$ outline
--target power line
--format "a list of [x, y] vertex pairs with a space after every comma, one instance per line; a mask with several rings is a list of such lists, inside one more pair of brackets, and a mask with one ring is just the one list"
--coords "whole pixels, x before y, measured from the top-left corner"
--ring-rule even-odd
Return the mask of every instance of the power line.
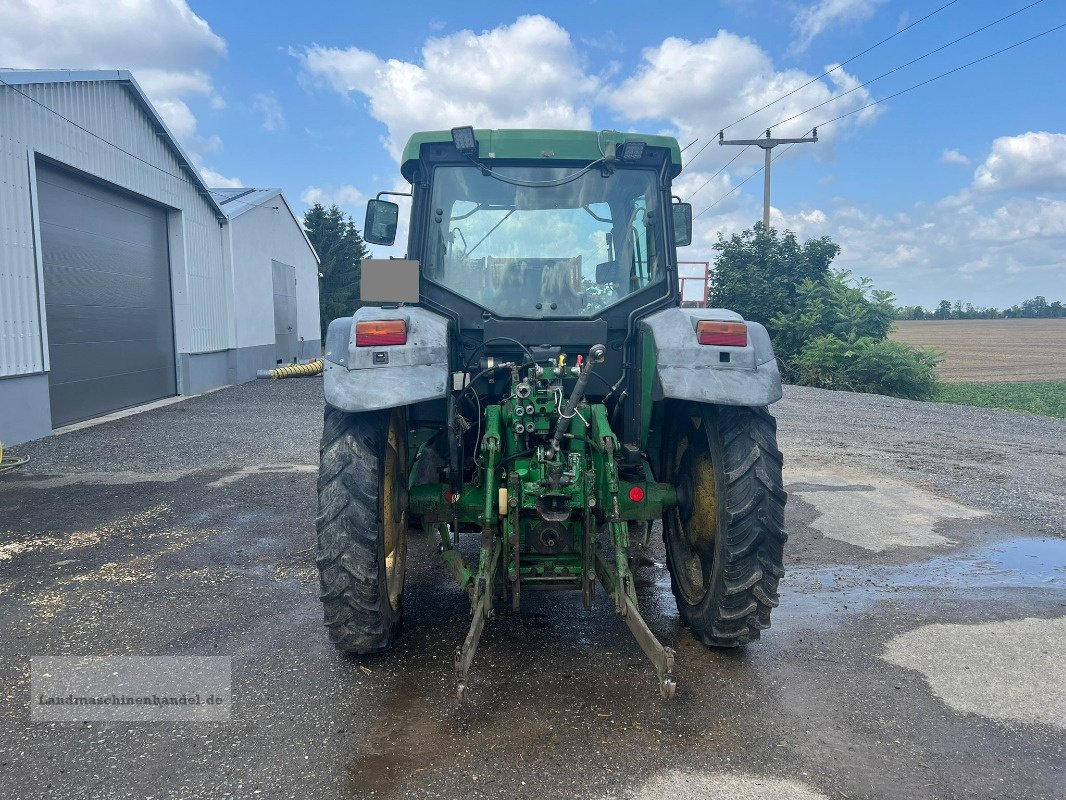
[[881, 103], [892, 99], [969, 67], [987, 60], [1013, 49], [1041, 38], [1066, 27], [1065, 22], [1033, 36], [1015, 43], [937, 75], [933, 77], [870, 103], [862, 107], [845, 113], [821, 123], [817, 127], [822, 127]]
[[697, 193], [711, 183], [717, 176], [723, 172], [751, 147], [747, 145], [743, 150], [739, 151], [736, 155], [720, 168], [702, 184], [698, 188], [694, 190], [685, 198], [685, 202], [687, 202]]
[[763, 221], [764, 227], [769, 228], [771, 188], [771, 165], [773, 161], [772, 150], [779, 145], [788, 144], [790, 149], [792, 145], [800, 143], [814, 143], [818, 142], [817, 129], [813, 129], [813, 137], [787, 138], [772, 137], [769, 127], [764, 138], [752, 140], [725, 140], [723, 131], [719, 133], [719, 145], [742, 145], [746, 148], [756, 146], [764, 150], [765, 159], [763, 168], [764, 176], [764, 206]]
[[852, 93], [868, 86], [883, 78], [893, 74], [992, 27], [1018, 14], [1044, 2], [1046, 0], [1036, 0], [1028, 5], [938, 47], [829, 99], [780, 121], [773, 123], [770, 128], [778, 127], [805, 115], [811, 111], [835, 102]]
[[958, 0], [951, 0], [933, 11], [902, 28], [871, 46], [840, 63], [813, 79], [741, 118], [722, 129], [723, 131], [748, 119], [758, 113], [772, 106], [820, 80], [841, 69], [848, 64], [898, 36], [908, 30], [958, 2]]
[[[895, 98], [955, 73], [1053, 33], [1066, 27], [1065, 22], [1044, 31], [973, 60], [882, 98], [823, 122], [811, 129], [824, 127], [846, 117]], [[763, 167], [759, 167], [756, 171], [737, 184], [728, 192], [694, 215], [693, 219], [698, 218], [731, 195], [749, 180], [763, 171]], [[771, 160], [776, 160], [787, 153], [793, 145], [789, 145], [780, 154]]]
[[[900, 35], [958, 2], [958, 0], [950, 0], [927, 14], [856, 54], [852, 56], [807, 82], [720, 129], [723, 131], [740, 123], [815, 83]], [[700, 156], [714, 139], [710, 139], [702, 147], [697, 150], [689, 161], [689, 167]]]
[[[712, 203], [693, 216], [693, 220], [697, 219], [712, 208], [716, 206], [735, 192], [748, 181], [763, 172], [765, 166], [761, 166], [753, 172], [724, 195], [720, 197]], [[795, 144], [790, 144], [779, 154], [771, 157], [770, 162], [775, 161], [789, 151]]]

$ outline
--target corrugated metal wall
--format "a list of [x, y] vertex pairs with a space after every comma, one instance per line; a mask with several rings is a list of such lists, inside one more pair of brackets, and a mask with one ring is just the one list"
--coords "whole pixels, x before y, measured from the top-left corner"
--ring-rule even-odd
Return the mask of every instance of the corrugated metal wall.
[[[238, 347], [274, 344], [275, 327], [272, 313], [273, 291], [271, 262], [275, 260], [296, 266], [297, 336], [310, 343], [320, 340], [318, 261], [304, 238], [285, 201], [279, 196], [257, 208], [247, 209], [230, 221], [233, 257], [234, 284], [240, 288], [235, 298], [234, 313]], [[318, 354], [307, 348], [308, 355]]]
[[172, 277], [176, 294], [188, 309], [175, 308], [176, 344], [179, 352], [207, 352], [234, 347], [231, 285], [223, 258], [222, 235], [212, 206], [204, 199], [149, 116], [145, 114], [123, 84], [115, 81], [19, 85], [19, 90], [108, 141], [137, 156], [133, 158], [0, 84], [0, 376], [27, 374], [44, 371], [37, 258], [33, 232], [30, 173], [33, 151], [182, 212], [180, 216], [184, 245], [182, 258], [172, 254]]

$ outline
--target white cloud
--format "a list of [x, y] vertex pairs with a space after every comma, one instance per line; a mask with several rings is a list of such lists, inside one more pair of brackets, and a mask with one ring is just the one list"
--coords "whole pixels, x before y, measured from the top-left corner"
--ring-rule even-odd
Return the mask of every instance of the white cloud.
[[195, 116], [186, 103], [176, 98], [159, 98], [152, 103], [170, 130], [179, 141], [186, 142], [190, 141], [196, 133], [197, 123]]
[[208, 96], [213, 106], [224, 105], [214, 88], [206, 68], [226, 55], [226, 43], [182, 0], [129, 0], [114, 4], [85, 3], [74, 0], [5, 0], [0, 3], [0, 51], [4, 65], [17, 68], [130, 69], [167, 124], [185, 145], [196, 146], [196, 119], [182, 98], [192, 95]]
[[[814, 124], [866, 105], [872, 98], [865, 89], [859, 89], [860, 80], [838, 68], [824, 81], [809, 83], [813, 76], [799, 69], [777, 71], [770, 56], [752, 40], [723, 30], [711, 38], [696, 42], [674, 37], [643, 51], [643, 61], [635, 74], [604, 94], [604, 101], [629, 121], [670, 119], [683, 141], [713, 133], [733, 121], [752, 114], [736, 131], [736, 138], [745, 138], [823, 102], [821, 108], [773, 128], [775, 136], [797, 136], [807, 133]], [[879, 114], [877, 107], [857, 113], [854, 118], [820, 132], [823, 142], [831, 142], [849, 123], [866, 124]], [[756, 110], [795, 90], [794, 94], [762, 111]], [[855, 89], [845, 96], [834, 99], [845, 92]]]
[[210, 167], [201, 167], [199, 170], [200, 175], [209, 188], [236, 188], [243, 187], [244, 183], [238, 177], [228, 177], [223, 175]]
[[971, 162], [969, 158], [956, 149], [945, 149], [940, 157], [940, 162], [946, 164], [968, 166]]
[[261, 93], [255, 95], [253, 104], [254, 108], [262, 113], [263, 119], [261, 126], [264, 131], [273, 132], [286, 127], [286, 121], [281, 104], [273, 93]]
[[429, 40], [423, 46], [419, 63], [383, 58], [359, 48], [310, 47], [293, 53], [302, 61], [306, 73], [344, 95], [357, 94], [367, 97], [369, 114], [387, 126], [386, 147], [397, 160], [409, 134], [418, 130], [444, 129], [465, 124], [486, 127], [592, 128], [590, 98], [599, 81], [585, 72], [567, 30], [544, 16], [523, 16], [511, 24], [477, 34], [468, 30]]
[[[602, 95], [601, 99], [630, 123], [668, 119], [679, 139], [686, 142], [701, 136], [701, 144], [684, 155], [689, 162], [678, 186], [678, 195], [686, 198], [699, 189], [697, 212], [717, 199], [726, 197], [714, 210], [718, 214], [736, 207], [737, 196], [724, 197], [737, 182], [750, 175], [762, 163], [762, 151], [751, 147], [727, 170], [715, 175], [717, 166], [738, 155], [739, 148], [722, 148], [706, 139], [728, 123], [752, 115], [727, 133], [730, 138], [750, 138], [769, 126], [821, 104], [817, 110], [773, 128], [777, 136], [803, 136], [817, 123], [863, 107], [872, 99], [859, 80], [843, 70], [836, 70], [826, 80], [810, 82], [814, 76], [800, 70], [777, 70], [770, 56], [751, 39], [720, 30], [714, 37], [697, 42], [672, 37], [644, 51], [642, 63], [633, 75]], [[840, 135], [857, 125], [869, 124], [881, 111], [876, 106], [819, 131], [820, 141], [811, 153], [822, 156]], [[795, 93], [766, 110], [758, 110], [795, 89]], [[706, 144], [707, 150], [694, 157]], [[712, 183], [699, 190], [708, 179]]]
[[[1037, 197], [1012, 199], [1003, 203], [992, 202], [992, 195], [961, 205], [916, 206], [909, 214], [888, 215], [842, 202], [835, 208], [787, 210], [771, 208], [771, 224], [779, 230], [793, 230], [801, 240], [828, 235], [843, 248], [833, 266], [852, 270], [853, 274], [872, 277], [877, 287], [894, 291], [900, 303], [934, 306], [943, 298], [1002, 308], [1038, 294], [1052, 297], [1056, 286], [1066, 285], [1066, 263], [1061, 255], [1066, 249], [1066, 201]], [[761, 202], [754, 194], [739, 193], [732, 210], [703, 216], [693, 224], [696, 241], [681, 258], [713, 260], [712, 246], [720, 231], [725, 237], [745, 229], [761, 216]]]
[[[795, 94], [748, 119], [736, 135], [752, 133], [821, 103], [823, 107], [774, 129], [778, 135], [801, 135], [817, 122], [865, 106], [872, 98], [857, 78], [842, 70], [802, 88], [815, 77], [801, 70], [777, 70], [770, 56], [751, 40], [721, 30], [715, 37], [696, 43], [674, 37], [646, 50], [637, 72], [607, 88], [606, 77], [587, 74], [566, 30], [544, 16], [525, 16], [513, 23], [478, 34], [467, 31], [427, 40], [418, 63], [383, 58], [364, 49], [313, 46], [290, 52], [302, 62], [304, 75], [348, 97], [366, 97], [369, 114], [387, 125], [386, 147], [395, 159], [412, 131], [447, 128], [467, 122], [480, 126], [592, 128], [592, 109], [605, 108], [628, 122], [675, 134], [685, 142], [712, 134], [726, 123], [745, 116], [794, 89]], [[720, 153], [715, 148], [698, 162], [702, 170], [687, 168], [679, 188], [682, 197], [712, 178], [700, 196], [708, 200], [730, 191], [736, 180], [752, 173], [760, 159], [757, 149], [744, 155], [729, 172], [713, 175]], [[842, 132], [874, 120], [882, 111], [873, 107], [821, 132], [817, 153], [825, 151]], [[728, 199], [719, 211], [734, 207]]]
[[[752, 40], [724, 31], [698, 42], [672, 37], [644, 51], [642, 63], [630, 75], [589, 74], [565, 30], [546, 17], [534, 16], [479, 34], [467, 31], [427, 40], [416, 60], [387, 59], [363, 49], [313, 46], [292, 52], [302, 63], [304, 77], [365, 104], [369, 115], [386, 125], [385, 147], [396, 158], [410, 132], [458, 125], [592, 128], [592, 112], [614, 112], [619, 122], [674, 134], [684, 143], [701, 136], [700, 147], [725, 124], [749, 114], [793, 90], [797, 92], [727, 132], [738, 139], [759, 135], [766, 127], [823, 102], [827, 105], [773, 129], [776, 136], [801, 135], [818, 122], [852, 111], [859, 112], [819, 131], [820, 144], [799, 147], [783, 157], [830, 157], [835, 141], [878, 118], [881, 107], [858, 111], [873, 99], [856, 76], [840, 70], [801, 89], [814, 75], [798, 69], [778, 69], [770, 56]], [[1017, 160], [1016, 148], [999, 139], [974, 184], [932, 205], [917, 205], [906, 214], [882, 214], [841, 201], [824, 207], [772, 208], [772, 225], [795, 230], [801, 238], [829, 235], [844, 248], [837, 265], [874, 278], [876, 285], [896, 292], [901, 302], [935, 305], [943, 297], [1000, 306], [1048, 291], [1047, 284], [1066, 281], [1066, 202], [1035, 196], [1004, 201], [981, 186], [983, 169], [996, 189], [1005, 186], [1003, 171]], [[761, 165], [761, 152], [754, 148], [725, 170], [715, 170], [740, 148], [720, 148], [712, 140], [703, 156], [683, 172], [675, 192], [684, 198], [708, 181], [697, 197], [696, 210], [721, 197], [726, 198], [695, 222], [696, 242], [681, 255], [684, 260], [712, 259], [715, 236], [744, 230], [761, 217], [760, 180], [728, 194]], [[832, 24], [859, 20], [879, 3], [820, 3], [811, 6], [811, 38]], [[365, 198], [354, 186], [309, 186], [300, 198], [306, 203], [338, 203], [359, 214]], [[1044, 185], [1066, 158], [1043, 154], [1038, 140], [1026, 140], [1031, 161], [1042, 164]], [[1023, 137], [1053, 137], [1042, 147], [1059, 152], [1058, 134], [1027, 134]], [[948, 163], [964, 163], [964, 154], [949, 150], [941, 158]], [[388, 252], [402, 253], [403, 233]], [[698, 146], [684, 154], [689, 163]]]
[[988, 191], [1008, 190], [1055, 191], [1066, 190], [1066, 134], [1043, 132], [1028, 132], [1015, 136], [1001, 137], [994, 141], [989, 156], [975, 171], [973, 184], [976, 189]]
[[346, 184], [333, 189], [311, 186], [304, 190], [300, 197], [301, 201], [309, 206], [318, 203], [327, 207], [335, 204], [344, 207], [353, 207], [362, 205], [366, 199], [365, 195], [355, 187], [350, 184]]
[[[793, 20], [793, 24], [797, 37], [791, 49], [795, 52], [805, 51], [814, 39], [831, 27], [840, 24], [852, 24], [864, 22], [872, 16], [876, 10], [886, 0], [819, 0], [812, 5], [802, 8]], [[902, 16], [899, 23], [903, 24]]]

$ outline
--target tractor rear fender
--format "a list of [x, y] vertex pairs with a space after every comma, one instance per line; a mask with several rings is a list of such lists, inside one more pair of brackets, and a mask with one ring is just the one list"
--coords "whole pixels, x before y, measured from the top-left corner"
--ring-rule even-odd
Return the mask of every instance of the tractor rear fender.
[[[387, 308], [368, 306], [359, 309], [352, 317], [339, 318], [330, 323], [327, 333], [324, 372], [324, 390], [326, 403], [349, 413], [392, 408], [445, 397], [448, 380], [448, 323], [446, 318], [419, 307]], [[406, 344], [357, 346], [355, 332], [357, 323], [375, 320], [403, 320], [406, 326]]]
[[745, 322], [740, 315], [726, 309], [670, 308], [646, 317], [640, 323], [641, 330], [649, 336], [656, 355], [656, 373], [653, 389], [655, 399], [669, 398], [737, 406], [765, 406], [777, 401], [782, 397], [781, 379], [768, 334], [761, 324], [747, 320], [747, 343], [742, 348], [700, 344], [696, 334], [697, 323], [702, 320]]

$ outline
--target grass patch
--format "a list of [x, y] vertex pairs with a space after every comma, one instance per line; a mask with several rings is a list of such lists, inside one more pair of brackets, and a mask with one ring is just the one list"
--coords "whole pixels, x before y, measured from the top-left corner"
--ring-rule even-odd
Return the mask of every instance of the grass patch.
[[1025, 411], [1051, 417], [1066, 418], [1066, 381], [1047, 381], [1041, 382], [987, 383], [980, 384], [942, 383], [937, 390], [934, 401], [1010, 410]]

